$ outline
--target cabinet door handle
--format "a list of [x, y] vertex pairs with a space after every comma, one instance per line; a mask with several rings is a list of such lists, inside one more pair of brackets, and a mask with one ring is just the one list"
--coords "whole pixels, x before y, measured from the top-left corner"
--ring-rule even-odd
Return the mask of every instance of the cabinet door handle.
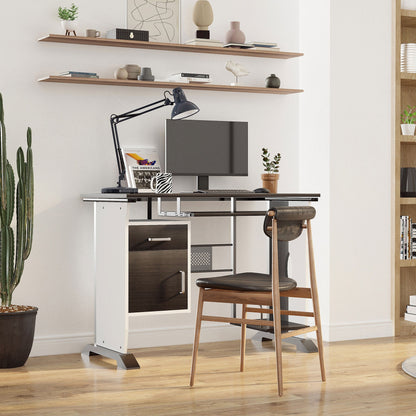
[[170, 237], [159, 237], [161, 238], [148, 237], [147, 241], [150, 242], [167, 242], [172, 240], [172, 238]]
[[181, 275], [181, 292], [180, 290], [179, 294], [185, 294], [186, 290], [186, 283], [185, 279], [186, 275], [185, 271], [180, 270], [179, 272]]

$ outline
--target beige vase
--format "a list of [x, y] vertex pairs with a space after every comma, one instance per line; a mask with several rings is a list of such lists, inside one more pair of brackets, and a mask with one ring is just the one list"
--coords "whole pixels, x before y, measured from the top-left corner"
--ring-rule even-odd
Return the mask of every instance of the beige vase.
[[261, 175], [261, 176], [263, 183], [263, 188], [269, 189], [270, 193], [277, 193], [277, 185], [279, 177], [279, 174], [271, 173], [265, 173]]
[[193, 11], [193, 20], [195, 24], [198, 28], [198, 30], [208, 30], [208, 27], [212, 24], [213, 20], [213, 11], [211, 6], [208, 0], [198, 0], [195, 4]]

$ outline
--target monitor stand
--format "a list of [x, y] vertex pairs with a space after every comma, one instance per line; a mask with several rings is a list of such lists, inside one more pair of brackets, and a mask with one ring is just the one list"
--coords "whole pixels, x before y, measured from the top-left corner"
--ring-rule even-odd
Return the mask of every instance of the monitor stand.
[[207, 176], [197, 176], [197, 190], [205, 191], [209, 190], [209, 177]]

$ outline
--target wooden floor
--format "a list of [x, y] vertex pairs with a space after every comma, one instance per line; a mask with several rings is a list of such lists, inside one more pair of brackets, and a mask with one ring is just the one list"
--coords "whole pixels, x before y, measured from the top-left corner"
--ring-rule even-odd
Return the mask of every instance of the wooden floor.
[[201, 344], [195, 388], [188, 388], [188, 377], [191, 359], [191, 345], [133, 350], [142, 368], [128, 371], [116, 370], [112, 361], [99, 357], [92, 357], [89, 362], [84, 363], [78, 354], [31, 358], [24, 367], [18, 369], [0, 370], [0, 415], [51, 415], [62, 416], [83, 415], [146, 416], [169, 415], [207, 415], [211, 416], [230, 415], [355, 415], [416, 415], [416, 380], [401, 371], [401, 361], [416, 354], [416, 337], [408, 338], [390, 338], [325, 344], [327, 382], [321, 383], [317, 354], [298, 353], [291, 344], [285, 344], [283, 356], [284, 396], [279, 399], [275, 382], [274, 356], [271, 342], [259, 343], [248, 342], [246, 368], [246, 373], [239, 373], [238, 342]]

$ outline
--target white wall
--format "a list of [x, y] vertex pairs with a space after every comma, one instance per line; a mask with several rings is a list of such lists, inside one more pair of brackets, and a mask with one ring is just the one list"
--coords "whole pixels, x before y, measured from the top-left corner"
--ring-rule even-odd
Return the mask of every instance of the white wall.
[[[33, 253], [26, 265], [22, 282], [15, 292], [14, 302], [39, 306], [33, 354], [53, 354], [78, 351], [87, 343], [94, 340], [93, 224], [92, 206], [81, 201], [80, 194], [100, 191], [101, 187], [115, 185], [116, 171], [109, 122], [110, 114], [123, 112], [160, 99], [163, 92], [155, 89], [37, 83], [38, 78], [67, 70], [96, 71], [103, 77], [111, 77], [115, 68], [131, 63], [152, 67], [157, 79], [182, 70], [211, 72], [218, 83], [229, 83], [233, 78], [224, 68], [227, 56], [204, 55], [72, 45], [38, 43], [36, 39], [48, 33], [63, 33], [56, 13], [58, 5], [70, 5], [71, 1], [46, 0], [39, 2], [25, 0], [21, 2], [7, 2], [0, 15], [0, 35], [1, 67], [0, 89], [4, 98], [8, 136], [9, 159], [14, 163], [16, 147], [24, 143], [26, 127], [32, 126], [35, 169], [35, 223]], [[298, 191], [298, 96], [273, 96], [253, 94], [189, 91], [187, 97], [201, 107], [200, 119], [248, 120], [249, 124], [250, 152], [249, 177], [212, 180], [212, 187], [239, 187], [251, 189], [260, 186], [260, 149], [264, 146], [283, 154], [280, 185], [280, 191]], [[212, 38], [223, 39], [230, 20], [239, 20], [248, 39], [277, 41], [283, 50], [299, 50], [298, 2], [291, 0], [261, 0], [254, 3], [248, 0], [211, 0], [215, 18], [212, 28]], [[132, 318], [131, 323], [131, 346], [157, 345], [192, 342], [193, 316], [176, 315], [165, 319]], [[77, 0], [80, 9], [79, 34], [87, 28], [95, 28], [103, 32], [112, 28], [126, 26], [126, 1]], [[164, 119], [168, 117], [168, 110], [163, 109], [120, 126], [119, 133], [123, 145], [155, 145], [163, 156]], [[242, 57], [234, 59], [245, 65], [251, 73], [240, 82], [249, 85], [264, 85], [265, 77], [274, 72], [281, 78], [283, 87], [299, 87], [299, 60], [285, 61]], [[184, 40], [194, 37], [194, 27], [191, 19], [193, 0], [182, 0], [182, 31]], [[245, 243], [240, 258], [256, 256], [257, 244], [254, 240], [251, 246]], [[189, 179], [174, 181], [177, 189], [192, 189], [194, 183]], [[223, 337], [221, 326], [209, 331], [211, 339]], [[240, 262], [241, 268], [256, 261]], [[113, 300], [107, 299], [110, 308]]]
[[[392, 53], [392, 0], [353, 1], [301, 0], [301, 47], [306, 56], [301, 66], [301, 82], [306, 91], [301, 100], [301, 121], [300, 146], [301, 150], [300, 169], [301, 187], [317, 180], [321, 182], [323, 196], [319, 205], [319, 226], [323, 233], [318, 235], [316, 253], [321, 257], [318, 261], [318, 274], [320, 278], [320, 298], [323, 311], [325, 340], [336, 340], [393, 335], [391, 283], [391, 153], [392, 75], [391, 71]], [[312, 180], [311, 170], [317, 174]]]

